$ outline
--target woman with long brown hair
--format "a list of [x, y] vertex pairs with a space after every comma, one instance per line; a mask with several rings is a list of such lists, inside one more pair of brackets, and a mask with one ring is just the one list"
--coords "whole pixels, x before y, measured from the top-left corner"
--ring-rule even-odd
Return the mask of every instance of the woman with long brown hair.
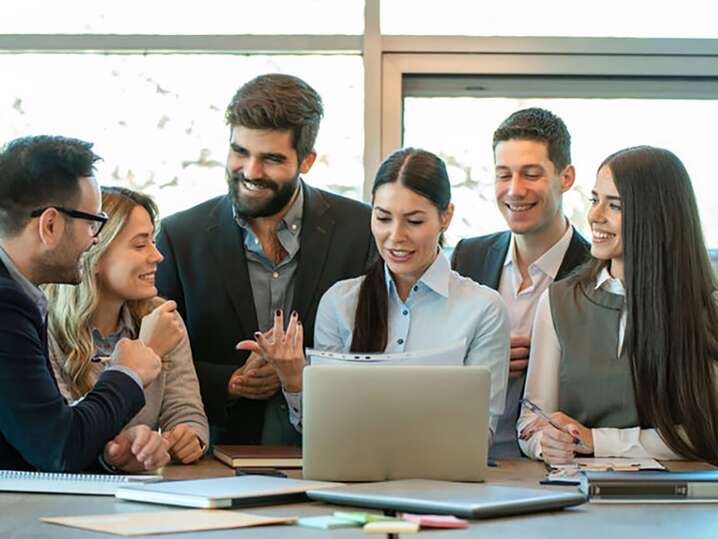
[[48, 322], [50, 358], [61, 392], [71, 402], [83, 398], [91, 389], [102, 372], [110, 366], [110, 357], [116, 343], [122, 338], [139, 338], [164, 360], [162, 372], [154, 382], [145, 388], [145, 407], [128, 423], [127, 429], [142, 424], [163, 433], [171, 457], [180, 462], [189, 463], [201, 457], [208, 442], [208, 424], [202, 403], [186, 330], [173, 302], [158, 297], [154, 281], [157, 265], [164, 259], [155, 246], [154, 240], [157, 211], [155, 203], [146, 195], [120, 187], [102, 187], [102, 205], [108, 219], [98, 243], [85, 254], [82, 260], [82, 281], [76, 286], [52, 284], [46, 287], [49, 303]]
[[[641, 146], [614, 152], [599, 167], [588, 216], [592, 231], [592, 261], [573, 277], [553, 285], [542, 298], [537, 309], [525, 396], [550, 413], [562, 429], [555, 428], [525, 409], [517, 425], [524, 452], [551, 463], [569, 462], [577, 453], [606, 457], [612, 456], [698, 459], [718, 464], [718, 398], [716, 386], [718, 363], [718, 310], [715, 297], [716, 283], [705, 246], [696, 202], [687, 170], [675, 155], [664, 149]], [[586, 445], [577, 446], [576, 437]]]
[[[425, 150], [406, 148], [393, 153], [380, 164], [372, 189], [373, 205], [371, 227], [379, 257], [363, 276], [338, 282], [322, 296], [317, 312], [314, 345], [317, 349], [344, 352], [400, 352], [432, 349], [447, 343], [463, 341], [463, 363], [467, 365], [488, 367], [491, 375], [490, 424], [492, 434], [503, 410], [508, 376], [509, 330], [506, 308], [498, 293], [454, 272], [440, 248], [441, 236], [450, 224], [453, 212], [449, 179], [444, 162], [437, 156]], [[269, 334], [255, 334], [256, 341], [244, 341], [237, 346], [260, 353], [275, 366], [289, 404], [291, 421], [300, 429], [303, 357], [301, 328], [296, 313], [292, 314], [285, 332], [283, 314], [277, 311], [274, 328]]]

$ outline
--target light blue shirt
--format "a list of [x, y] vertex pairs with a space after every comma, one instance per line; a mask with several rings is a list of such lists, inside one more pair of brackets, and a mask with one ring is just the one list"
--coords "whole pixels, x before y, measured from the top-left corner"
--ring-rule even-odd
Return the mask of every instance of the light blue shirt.
[[[405, 302], [401, 301], [390, 273], [385, 265], [386, 284], [388, 293], [388, 342], [385, 353], [432, 349], [449, 342], [464, 340], [466, 347], [464, 365], [487, 367], [491, 374], [490, 417], [491, 432], [495, 432], [496, 424], [503, 411], [509, 370], [510, 328], [505, 305], [497, 292], [460, 275], [452, 270], [445, 256], [441, 253], [412, 288]], [[359, 292], [364, 276], [338, 282], [323, 295], [319, 305], [315, 325], [314, 345], [316, 349], [348, 353], [351, 345]], [[301, 431], [301, 393], [285, 393], [290, 410], [290, 421]]]

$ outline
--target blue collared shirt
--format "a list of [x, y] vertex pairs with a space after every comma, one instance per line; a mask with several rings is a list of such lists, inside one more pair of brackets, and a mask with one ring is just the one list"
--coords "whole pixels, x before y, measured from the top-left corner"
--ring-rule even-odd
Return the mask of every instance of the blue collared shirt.
[[[495, 433], [496, 423], [504, 408], [508, 376], [510, 328], [505, 306], [497, 292], [460, 275], [452, 270], [446, 257], [441, 253], [412, 288], [405, 302], [399, 298], [393, 278], [385, 265], [386, 286], [389, 295], [388, 308], [388, 342], [385, 352], [391, 353], [435, 348], [449, 342], [466, 341], [464, 365], [487, 367], [491, 373], [490, 420], [491, 430]], [[321, 350], [348, 352], [351, 345], [359, 290], [364, 278], [364, 276], [338, 282], [325, 293], [319, 304], [315, 325], [314, 347]], [[291, 422], [300, 429], [301, 420], [301, 394], [287, 393]]]

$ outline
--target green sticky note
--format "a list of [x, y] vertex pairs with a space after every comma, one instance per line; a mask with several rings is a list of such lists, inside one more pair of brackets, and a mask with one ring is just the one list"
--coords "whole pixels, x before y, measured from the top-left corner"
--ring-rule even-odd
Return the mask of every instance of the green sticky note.
[[372, 522], [394, 521], [399, 520], [394, 517], [390, 517], [378, 514], [363, 512], [343, 512], [339, 511], [334, 513], [334, 517], [351, 521], [361, 524]]
[[356, 527], [362, 525], [358, 522], [346, 519], [343, 519], [328, 515], [323, 516], [303, 517], [298, 519], [297, 524], [301, 526], [324, 529], [332, 529]]

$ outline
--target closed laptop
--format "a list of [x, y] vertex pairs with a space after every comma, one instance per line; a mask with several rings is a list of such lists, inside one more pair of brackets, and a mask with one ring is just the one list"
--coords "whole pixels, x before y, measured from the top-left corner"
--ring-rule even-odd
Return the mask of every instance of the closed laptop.
[[503, 485], [457, 483], [427, 480], [403, 480], [377, 483], [343, 486], [325, 491], [319, 490], [310, 490], [306, 493], [310, 498], [328, 503], [397, 511], [454, 515], [474, 519], [496, 517], [559, 509], [582, 504], [586, 501], [585, 496], [575, 490], [567, 491], [531, 488]]
[[488, 439], [490, 380], [489, 370], [481, 367], [435, 366], [362, 366], [309, 366], [304, 369], [303, 420], [303, 476], [308, 479], [335, 481], [377, 481], [418, 478], [460, 481], [483, 481], [485, 477]]

